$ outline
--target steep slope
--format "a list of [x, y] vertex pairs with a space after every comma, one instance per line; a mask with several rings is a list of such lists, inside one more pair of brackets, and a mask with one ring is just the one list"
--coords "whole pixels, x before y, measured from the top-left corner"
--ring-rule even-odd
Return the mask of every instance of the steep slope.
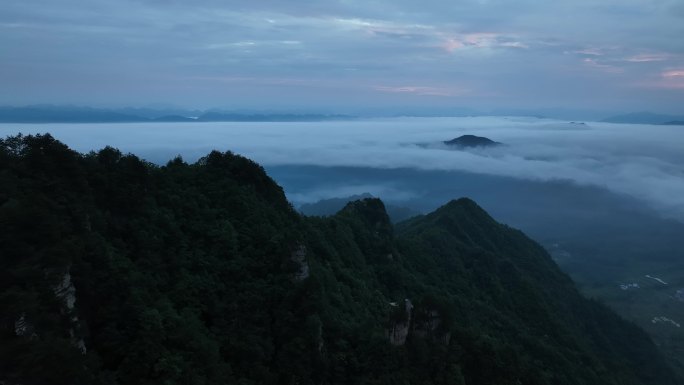
[[544, 250], [521, 233], [498, 224], [470, 200], [453, 201], [433, 213], [402, 224], [395, 233], [382, 202], [374, 198], [353, 202], [329, 218], [302, 218], [291, 208], [282, 191], [256, 163], [230, 153], [213, 152], [192, 166], [177, 158], [160, 168], [110, 148], [86, 155], [77, 154], [49, 136], [10, 137], [0, 142], [0, 321], [0, 381], [9, 384], [234, 384], [336, 384], [341, 383], [410, 384], [676, 384], [676, 380], [644, 333], [598, 304], [580, 297], [570, 280], [558, 270]]
[[[440, 290], [443, 296], [456, 303], [456, 324], [474, 349], [491, 349], [487, 355], [495, 356], [503, 365], [484, 364], [473, 358], [463, 366], [472, 370], [465, 373], [481, 383], [501, 383], [507, 378], [521, 378], [520, 372], [536, 373], [552, 383], [609, 383], [617, 378], [617, 383], [630, 383], [635, 376], [645, 383], [657, 383], [652, 374], [667, 368], [661, 363], [657, 364], [650, 358], [659, 354], [643, 331], [621, 319], [604, 306], [580, 296], [569, 278], [559, 270], [546, 251], [519, 231], [497, 223], [471, 200], [462, 199], [451, 202], [425, 217], [404, 223], [400, 229], [400, 244], [404, 245], [409, 269]], [[622, 354], [631, 363], [619, 362]]]

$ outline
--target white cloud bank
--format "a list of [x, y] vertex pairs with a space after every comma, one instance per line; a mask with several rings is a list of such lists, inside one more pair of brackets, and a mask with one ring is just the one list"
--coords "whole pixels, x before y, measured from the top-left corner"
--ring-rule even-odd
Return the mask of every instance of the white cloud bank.
[[[684, 126], [626, 125], [589, 122], [586, 126], [566, 122], [529, 118], [478, 117], [474, 118], [409, 118], [324, 122], [254, 123], [200, 123], [84, 124], [24, 125], [10, 124], [0, 125], [0, 135], [4, 136], [19, 133], [50, 133], [76, 150], [85, 152], [111, 145], [153, 161], [162, 163], [179, 153], [190, 162], [214, 149], [239, 153], [267, 166], [276, 165], [354, 166], [380, 168], [410, 168], [430, 170], [454, 170], [535, 180], [570, 180], [580, 184], [599, 186], [644, 200], [652, 207], [677, 218], [684, 219]], [[507, 145], [495, 148], [467, 151], [450, 150], [440, 142], [463, 134], [482, 135]]]

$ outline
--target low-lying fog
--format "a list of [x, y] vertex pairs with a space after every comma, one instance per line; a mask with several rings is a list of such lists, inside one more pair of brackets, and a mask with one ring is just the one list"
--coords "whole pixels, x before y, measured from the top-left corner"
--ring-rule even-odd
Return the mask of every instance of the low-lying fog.
[[[76, 150], [84, 152], [110, 145], [135, 154], [154, 162], [161, 163], [178, 154], [188, 161], [194, 161], [212, 149], [229, 150], [249, 157], [269, 168], [287, 165], [346, 166], [387, 169], [400, 168], [419, 170], [462, 171], [536, 181], [567, 180], [583, 185], [603, 187], [611, 191], [637, 198], [665, 215], [684, 221], [684, 128], [677, 126], [627, 125], [588, 122], [584, 124], [533, 118], [474, 117], [470, 118], [405, 118], [320, 122], [254, 123], [181, 123], [0, 125], [0, 134], [4, 136], [19, 133], [50, 133]], [[380, 185], [364, 181], [359, 184], [310, 186], [316, 188], [305, 192], [286, 191], [295, 204], [319, 199], [368, 192], [396, 201], [413, 197], [418, 191], [397, 190], [391, 182]], [[500, 147], [462, 151], [447, 148], [441, 142], [465, 134], [484, 136], [507, 145]]]

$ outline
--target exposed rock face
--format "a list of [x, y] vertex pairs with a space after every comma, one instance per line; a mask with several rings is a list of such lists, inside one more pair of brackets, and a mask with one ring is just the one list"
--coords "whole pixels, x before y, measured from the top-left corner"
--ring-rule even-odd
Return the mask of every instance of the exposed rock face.
[[299, 270], [295, 273], [294, 278], [297, 281], [302, 281], [310, 276], [308, 261], [307, 263], [306, 256], [307, 251], [305, 246], [300, 244], [296, 250], [292, 253], [291, 258], [292, 261], [298, 264]]
[[415, 336], [423, 338], [432, 338], [443, 343], [448, 345], [451, 335], [449, 332], [444, 333], [440, 332], [439, 328], [443, 321], [439, 311], [433, 309], [431, 310], [427, 310], [420, 315], [420, 317], [414, 317], [414, 323], [412, 332]]
[[408, 336], [410, 329], [412, 317], [413, 305], [409, 299], [404, 299], [404, 310], [406, 315], [406, 319], [399, 322], [394, 322], [391, 327], [388, 331], [390, 343], [395, 346], [400, 346], [404, 345]]
[[34, 328], [32, 324], [26, 320], [26, 315], [22, 313], [19, 318], [15, 322], [15, 334], [18, 336], [25, 336], [31, 338], [35, 337], [36, 335], [34, 331]]
[[[78, 317], [74, 312], [76, 300], [76, 290], [71, 280], [70, 272], [67, 270], [62, 276], [61, 280], [53, 289], [54, 295], [64, 303], [63, 313], [70, 316], [71, 325], [69, 332], [72, 342], [85, 355], [87, 350], [83, 339], [77, 335], [77, 330], [79, 326], [79, 321]], [[14, 324], [14, 330], [16, 335], [20, 337], [34, 338], [39, 337], [33, 324], [27, 318], [25, 313], [22, 313], [17, 319]]]
[[[444, 321], [442, 316], [438, 310], [429, 308], [425, 309], [420, 306], [415, 307], [409, 299], [405, 299], [404, 304], [403, 313], [395, 313], [394, 317], [396, 317], [388, 331], [388, 337], [391, 344], [396, 346], [400, 346], [404, 345], [409, 335], [418, 338], [428, 338], [441, 343], [448, 345], [451, 337], [451, 333], [440, 329]], [[388, 304], [393, 307], [398, 308], [399, 306], [395, 301]]]
[[55, 294], [58, 298], [63, 300], [68, 310], [72, 310], [74, 307], [76, 299], [75, 294], [75, 288], [71, 280], [70, 272], [68, 270], [63, 276], [61, 282], [53, 289]]
[[438, 311], [434, 310], [430, 310], [425, 312], [423, 322], [417, 323], [414, 327], [414, 335], [421, 337], [425, 337], [429, 334], [434, 332], [441, 323], [441, 319]]
[[75, 328], [77, 328], [79, 323], [78, 316], [74, 314], [74, 310], [76, 299], [76, 290], [71, 280], [70, 272], [67, 270], [64, 274], [60, 283], [56, 286], [53, 289], [56, 296], [63, 301], [66, 308], [66, 312], [71, 315], [71, 322], [72, 326], [69, 331], [73, 344], [78, 347], [83, 354], [86, 354], [87, 350], [83, 339], [77, 336]]

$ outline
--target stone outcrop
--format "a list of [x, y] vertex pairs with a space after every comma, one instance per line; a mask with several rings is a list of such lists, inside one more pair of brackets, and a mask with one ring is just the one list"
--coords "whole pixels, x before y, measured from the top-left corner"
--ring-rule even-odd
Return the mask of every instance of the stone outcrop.
[[76, 290], [73, 284], [69, 270], [67, 270], [64, 274], [60, 283], [53, 288], [55, 295], [62, 300], [65, 306], [65, 312], [70, 315], [71, 327], [69, 330], [69, 334], [74, 345], [84, 354], [85, 354], [87, 350], [83, 339], [77, 335], [76, 330], [79, 325], [79, 320], [74, 311], [76, 300]]
[[414, 318], [415, 319], [412, 332], [416, 337], [425, 338], [430, 338], [441, 342], [448, 345], [452, 333], [447, 332], [445, 333], [440, 331], [439, 329], [443, 322], [442, 317], [437, 309], [426, 309], [421, 315]]
[[306, 260], [307, 250], [304, 245], [300, 244], [297, 248], [291, 255], [291, 261], [296, 263], [298, 267], [298, 271], [294, 275], [295, 281], [302, 281], [310, 276], [308, 261]]
[[400, 346], [404, 345], [408, 336], [410, 330], [412, 317], [413, 305], [409, 299], [404, 299], [404, 305], [405, 319], [400, 319], [402, 320], [392, 322], [391, 326], [388, 331], [388, 335], [390, 343], [395, 346]]
[[448, 345], [451, 337], [451, 333], [444, 330], [443, 326], [444, 320], [439, 310], [428, 308], [422, 308], [421, 305], [414, 306], [409, 299], [405, 299], [403, 308], [396, 302], [389, 302], [390, 307], [396, 308], [391, 317], [393, 318], [387, 331], [388, 338], [390, 343], [395, 346], [401, 346], [405, 344], [408, 337], [423, 338], [430, 339]]
[[18, 336], [23, 337], [34, 338], [38, 336], [35, 332], [34, 327], [26, 318], [26, 314], [22, 313], [19, 317], [14, 323], [15, 333]]

